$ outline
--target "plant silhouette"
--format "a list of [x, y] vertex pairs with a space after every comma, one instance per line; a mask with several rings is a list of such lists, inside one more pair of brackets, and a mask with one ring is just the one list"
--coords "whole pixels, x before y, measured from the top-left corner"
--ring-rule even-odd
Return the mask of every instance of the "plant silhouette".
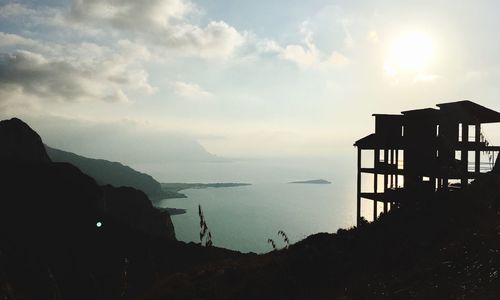
[[200, 243], [206, 247], [209, 247], [213, 245], [211, 232], [210, 231], [206, 222], [202, 208], [200, 204], [198, 206], [199, 211], [200, 223]]

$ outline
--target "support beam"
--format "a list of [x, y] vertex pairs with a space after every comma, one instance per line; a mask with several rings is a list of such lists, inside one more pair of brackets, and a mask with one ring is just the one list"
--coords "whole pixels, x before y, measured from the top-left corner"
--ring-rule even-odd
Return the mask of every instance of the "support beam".
[[[374, 164], [375, 170], [376, 170], [379, 165], [380, 159], [380, 151], [379, 149], [375, 149], [374, 158]], [[376, 220], [378, 215], [377, 211], [378, 207], [377, 209], [378, 202], [374, 200], [373, 203], [373, 221], [375, 221]], [[375, 171], [374, 174], [374, 193], [378, 193], [378, 173]]]
[[[396, 168], [399, 169], [399, 149], [397, 149], [395, 150], [396, 154], [395, 158], [396, 162]], [[399, 177], [397, 173], [395, 176], [395, 187], [398, 188], [398, 179], [399, 181], [398, 177]]]
[[[481, 150], [477, 149], [475, 151], [475, 171], [476, 175], [479, 175], [480, 171], [480, 151]], [[480, 141], [481, 129], [481, 125], [480, 123], [476, 123], [475, 126], [475, 141], [476, 145], [479, 145]]]
[[[388, 174], [386, 173], [384, 173], [383, 183], [384, 185], [382, 192], [385, 193], [386, 193], [388, 186]], [[389, 157], [389, 153], [388, 149], [384, 149], [384, 164], [388, 167], [390, 162]], [[387, 211], [387, 202], [384, 202], [383, 206], [383, 210], [385, 214]]]
[[357, 222], [357, 226], [359, 226], [361, 221], [361, 158], [362, 152], [361, 148], [358, 147], [357, 164]]
[[[395, 151], [393, 148], [391, 151], [391, 159], [390, 164], [394, 166], [394, 164], [396, 167], [396, 172], [397, 170], [397, 161], [396, 163], [395, 161], [395, 156], [394, 158]], [[394, 188], [394, 179], [395, 175], [397, 178], [397, 171], [396, 174], [391, 174], [390, 181], [390, 187], [393, 188]]]
[[[461, 186], [464, 190], [467, 187], [468, 183], [468, 152], [467, 147], [466, 147], [461, 150], [461, 167], [463, 174], [461, 180]], [[469, 139], [469, 124], [463, 123], [462, 124], [462, 143], [467, 144]]]

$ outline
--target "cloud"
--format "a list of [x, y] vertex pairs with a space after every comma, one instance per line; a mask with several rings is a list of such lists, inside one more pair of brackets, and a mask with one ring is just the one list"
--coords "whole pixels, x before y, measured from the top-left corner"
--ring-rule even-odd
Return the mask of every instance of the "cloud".
[[305, 46], [299, 45], [287, 45], [281, 52], [279, 56], [280, 58], [294, 62], [301, 67], [310, 67], [316, 64], [320, 61], [321, 52], [317, 48], [313, 40], [313, 33], [307, 29], [307, 22], [303, 22], [300, 30], [304, 37], [304, 42]]
[[[157, 89], [148, 82], [149, 75], [145, 68], [150, 61], [160, 62], [177, 57], [198, 57], [206, 59], [226, 59], [231, 57], [239, 46], [245, 42], [245, 37], [233, 27], [222, 21], [212, 21], [202, 27], [193, 23], [190, 18], [200, 12], [197, 6], [186, 0], [153, 0], [141, 1], [125, 0], [121, 1], [109, 0], [73, 0], [69, 7], [52, 7], [13, 3], [0, 5], [0, 20], [21, 27], [24, 34], [29, 34], [29, 38], [13, 33], [0, 32], [0, 91], [2, 95], [31, 102], [35, 99], [49, 99], [61, 101], [84, 101], [99, 100], [111, 102], [128, 102], [130, 91], [136, 90], [149, 95], [155, 93]], [[176, 94], [186, 98], [208, 99], [214, 96], [195, 84], [187, 83], [175, 83]]]
[[68, 58], [59, 59], [47, 57], [42, 54], [24, 50], [18, 50], [13, 53], [0, 53], [0, 90], [4, 93], [14, 93], [61, 101], [71, 101], [100, 100], [114, 102], [124, 102], [129, 101], [124, 89], [141, 89], [147, 92], [153, 92], [153, 88], [147, 83], [147, 74], [142, 70], [128, 70], [126, 64], [120, 63], [121, 56], [112, 57], [108, 60], [90, 63], [75, 62]]
[[43, 56], [39, 54], [21, 50], [11, 54], [2, 54], [0, 57], [0, 89], [6, 89], [13, 86], [19, 87], [25, 93], [42, 97], [77, 101], [84, 98], [95, 97], [111, 101], [121, 101], [128, 100], [121, 89], [96, 82], [91, 77], [96, 73], [91, 70], [84, 70], [75, 68], [74, 66], [64, 61], [49, 61]]
[[327, 61], [329, 65], [336, 65], [340, 66], [341, 65], [345, 65], [350, 63], [350, 61], [347, 57], [342, 54], [338, 52], [334, 51], [329, 57]]
[[276, 41], [267, 39], [261, 40], [256, 42], [256, 48], [258, 52], [263, 53], [274, 54], [281, 59], [289, 61], [294, 63], [301, 68], [307, 69], [308, 68], [325, 68], [349, 64], [350, 60], [344, 55], [337, 51], [333, 51], [330, 55], [327, 55], [316, 46], [313, 37], [313, 32], [307, 29], [307, 22], [304, 22], [301, 27], [300, 33], [304, 36], [303, 44], [290, 44], [283, 47], [279, 45]]
[[30, 16], [36, 13], [36, 11], [32, 9], [31, 9], [24, 5], [19, 3], [8, 3], [0, 7], [0, 17], [5, 18], [15, 18], [27, 16]]
[[6, 20], [15, 24], [28, 28], [39, 29], [43, 26], [56, 26], [61, 28], [59, 29], [65, 29], [63, 10], [57, 8], [40, 5], [41, 6], [34, 7], [19, 3], [8, 3], [0, 6], [0, 19]]
[[256, 50], [260, 53], [272, 53], [276, 54], [282, 52], [283, 49], [276, 41], [268, 39], [258, 39], [254, 36], [253, 38], [256, 46]]
[[349, 23], [351, 22], [347, 18], [341, 21], [345, 36], [344, 40], [344, 44], [346, 48], [353, 48], [355, 45], [356, 44], [351, 33], [349, 29]]
[[0, 47], [5, 47], [23, 45], [32, 45], [36, 43], [32, 40], [27, 38], [25, 38], [19, 35], [0, 32]]
[[179, 56], [193, 56], [208, 59], [226, 59], [232, 56], [238, 48], [244, 44], [246, 37], [233, 27], [223, 21], [211, 21], [203, 26], [193, 22], [192, 17], [201, 13], [201, 9], [188, 0], [149, 0], [145, 1], [127, 0], [73, 0], [68, 8], [58, 7], [34, 7], [17, 3], [11, 3], [0, 6], [0, 18], [24, 27], [39, 28], [45, 26], [57, 30], [57, 35], [71, 36], [75, 34], [92, 39], [101, 38], [108, 39], [128, 39], [148, 47], [159, 47], [160, 51]]
[[158, 39], [158, 43], [165, 47], [178, 51], [179, 54], [197, 56], [204, 58], [227, 58], [233, 55], [236, 49], [243, 44], [244, 38], [236, 29], [221, 21], [218, 22], [211, 22], [204, 28], [199, 27], [191, 24], [185, 24], [173, 26], [161, 34]]
[[213, 98], [214, 95], [200, 87], [198, 84], [190, 83], [180, 81], [176, 81], [172, 83], [172, 88], [175, 94], [181, 97], [185, 98], [202, 100], [207, 99]]
[[92, 21], [99, 24], [109, 25], [119, 29], [129, 30], [134, 31], [161, 27], [166, 28], [174, 21], [182, 20], [186, 15], [194, 10], [194, 5], [187, 1], [181, 0], [149, 0], [145, 1], [127, 0], [118, 1], [110, 0], [74, 0], [71, 5], [70, 13], [69, 17], [80, 22]]
[[283, 49], [279, 55], [280, 58], [294, 62], [301, 67], [310, 67], [316, 64], [320, 61], [321, 54], [314, 43], [313, 38], [313, 33], [307, 28], [308, 24], [307, 22], [303, 22], [301, 26], [300, 31], [304, 36], [304, 46], [292, 44], [293, 45], [288, 45]]
[[126, 0], [121, 1], [107, 0], [74, 0], [67, 18], [69, 23], [81, 27], [93, 29], [112, 30], [117, 33], [142, 42], [161, 47], [165, 50], [175, 51], [175, 55], [188, 56], [196, 56], [204, 58], [228, 58], [244, 43], [245, 39], [235, 28], [222, 21], [211, 21], [204, 27], [190, 22], [189, 16], [199, 11], [195, 5], [186, 0], [150, 0], [146, 1]]

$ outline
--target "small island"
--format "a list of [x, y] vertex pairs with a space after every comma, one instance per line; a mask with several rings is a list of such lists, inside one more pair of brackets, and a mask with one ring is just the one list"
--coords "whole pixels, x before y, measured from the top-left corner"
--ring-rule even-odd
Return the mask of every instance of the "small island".
[[331, 184], [331, 182], [323, 179], [316, 179], [314, 180], [298, 181], [288, 182], [291, 184]]

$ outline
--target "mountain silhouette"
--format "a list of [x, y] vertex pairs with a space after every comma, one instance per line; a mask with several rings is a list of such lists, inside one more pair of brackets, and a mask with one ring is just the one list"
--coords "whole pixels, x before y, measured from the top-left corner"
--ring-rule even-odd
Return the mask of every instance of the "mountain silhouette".
[[39, 163], [47, 163], [51, 161], [45, 150], [40, 136], [21, 120], [17, 118], [11, 118], [13, 119], [0, 121], [0, 136], [1, 140], [0, 147], [0, 161], [34, 162]]
[[50, 159], [54, 162], [67, 162], [77, 167], [84, 173], [94, 178], [98, 184], [104, 185], [107, 184], [117, 187], [131, 187], [143, 191], [152, 200], [159, 200], [166, 196], [161, 187], [160, 183], [151, 176], [140, 172], [120, 163], [106, 160], [89, 158], [69, 152], [53, 148], [46, 145], [45, 148]]

